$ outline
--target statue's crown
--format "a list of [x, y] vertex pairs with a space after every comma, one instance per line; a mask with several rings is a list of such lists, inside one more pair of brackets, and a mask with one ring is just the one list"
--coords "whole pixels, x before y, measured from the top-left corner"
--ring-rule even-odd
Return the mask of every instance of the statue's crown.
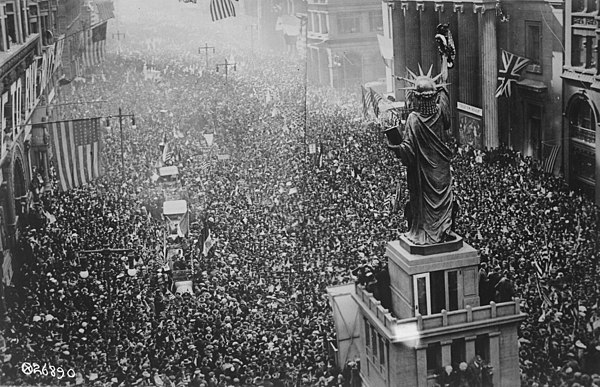
[[420, 99], [428, 99], [434, 97], [448, 83], [438, 84], [437, 81], [441, 75], [440, 74], [432, 78], [432, 70], [433, 66], [430, 66], [429, 70], [426, 75], [419, 64], [419, 75], [417, 75], [409, 69], [407, 69], [410, 78], [399, 77], [399, 79], [403, 80], [411, 84], [411, 86], [405, 87], [400, 89], [409, 90], [414, 97]]

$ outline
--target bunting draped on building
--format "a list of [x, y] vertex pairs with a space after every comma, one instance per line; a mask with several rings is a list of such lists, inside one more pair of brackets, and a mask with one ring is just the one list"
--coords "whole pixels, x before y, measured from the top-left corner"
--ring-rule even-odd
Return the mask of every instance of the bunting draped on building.
[[503, 96], [510, 97], [512, 84], [519, 80], [521, 71], [529, 64], [530, 60], [511, 53], [504, 50], [502, 50], [502, 65], [499, 69], [498, 80], [501, 82], [496, 91], [495, 97]]
[[102, 145], [100, 129], [100, 118], [92, 118], [67, 121], [55, 122], [49, 124], [53, 154], [60, 187], [62, 191], [85, 185], [98, 177], [102, 174], [101, 155]]
[[383, 35], [378, 34], [377, 37], [379, 45], [380, 53], [382, 57], [384, 64], [389, 68], [393, 70], [393, 46], [392, 39]]
[[211, 0], [210, 5], [210, 10], [211, 18], [213, 22], [230, 17], [236, 17], [236, 12], [235, 7], [232, 0]]

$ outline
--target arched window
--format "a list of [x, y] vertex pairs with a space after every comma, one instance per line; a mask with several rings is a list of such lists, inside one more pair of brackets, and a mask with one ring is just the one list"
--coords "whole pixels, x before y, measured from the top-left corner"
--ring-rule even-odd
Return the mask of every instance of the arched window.
[[598, 112], [594, 105], [583, 91], [574, 95], [568, 102], [566, 112], [569, 122], [570, 141], [569, 142], [569, 178], [571, 186], [582, 189], [585, 192], [593, 193], [595, 181], [595, 143]]
[[577, 101], [573, 101], [574, 106], [570, 111], [569, 117], [571, 137], [591, 144], [595, 144], [595, 131], [596, 123], [592, 109], [592, 108], [588, 101], [580, 97]]

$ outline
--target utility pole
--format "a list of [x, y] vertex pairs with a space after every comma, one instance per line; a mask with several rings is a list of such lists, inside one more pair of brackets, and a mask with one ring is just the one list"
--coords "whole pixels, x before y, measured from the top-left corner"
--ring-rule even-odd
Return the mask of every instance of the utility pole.
[[216, 71], [219, 72], [219, 68], [222, 67], [224, 67], [226, 88], [227, 90], [228, 74], [229, 70], [227, 69], [231, 66], [232, 66], [234, 71], [238, 71], [236, 69], [236, 63], [231, 63], [226, 59], [225, 58], [224, 63], [218, 64], [216, 66]]
[[116, 35], [118, 43], [117, 41], [118, 54], [120, 54], [121, 50], [121, 48], [120, 37], [122, 36], [124, 40], [125, 36], [125, 33], [122, 33], [118, 30], [117, 32], [112, 34], [113, 39], [114, 39]]
[[110, 123], [109, 119], [115, 117], [119, 117], [119, 124], [121, 143], [120, 145], [121, 149], [121, 176], [123, 183], [125, 180], [124, 156], [124, 146], [123, 123], [123, 117], [130, 117], [132, 118], [131, 122], [132, 126], [132, 130], [136, 128], [135, 118], [135, 114], [122, 114], [122, 110], [123, 109], [119, 108], [119, 114], [116, 116], [110, 116], [106, 117], [106, 126], [110, 128]]
[[251, 25], [247, 25], [245, 29], [247, 30], [250, 29], [251, 48], [251, 51], [254, 52], [254, 33], [255, 29], [258, 33], [258, 25], [256, 24], [249, 24]]
[[198, 50], [199, 55], [201, 52], [201, 50], [204, 50], [205, 54], [206, 63], [206, 67], [208, 70], [208, 50], [211, 49], [213, 54], [215, 53], [215, 47], [213, 46], [208, 46], [208, 45], [206, 42], [204, 47], [199, 47]]

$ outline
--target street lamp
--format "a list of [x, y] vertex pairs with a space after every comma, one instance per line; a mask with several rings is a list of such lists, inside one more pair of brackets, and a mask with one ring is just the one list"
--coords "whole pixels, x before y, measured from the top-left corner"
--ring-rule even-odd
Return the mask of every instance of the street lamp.
[[118, 115], [112, 116], [106, 116], [106, 127], [108, 131], [111, 128], [110, 123], [110, 119], [114, 117], [119, 119], [119, 124], [121, 143], [121, 176], [123, 181], [125, 174], [124, 163], [124, 147], [123, 124], [123, 117], [131, 117], [131, 121], [132, 129], [136, 130], [135, 114], [122, 114], [122, 110], [120, 107]]

